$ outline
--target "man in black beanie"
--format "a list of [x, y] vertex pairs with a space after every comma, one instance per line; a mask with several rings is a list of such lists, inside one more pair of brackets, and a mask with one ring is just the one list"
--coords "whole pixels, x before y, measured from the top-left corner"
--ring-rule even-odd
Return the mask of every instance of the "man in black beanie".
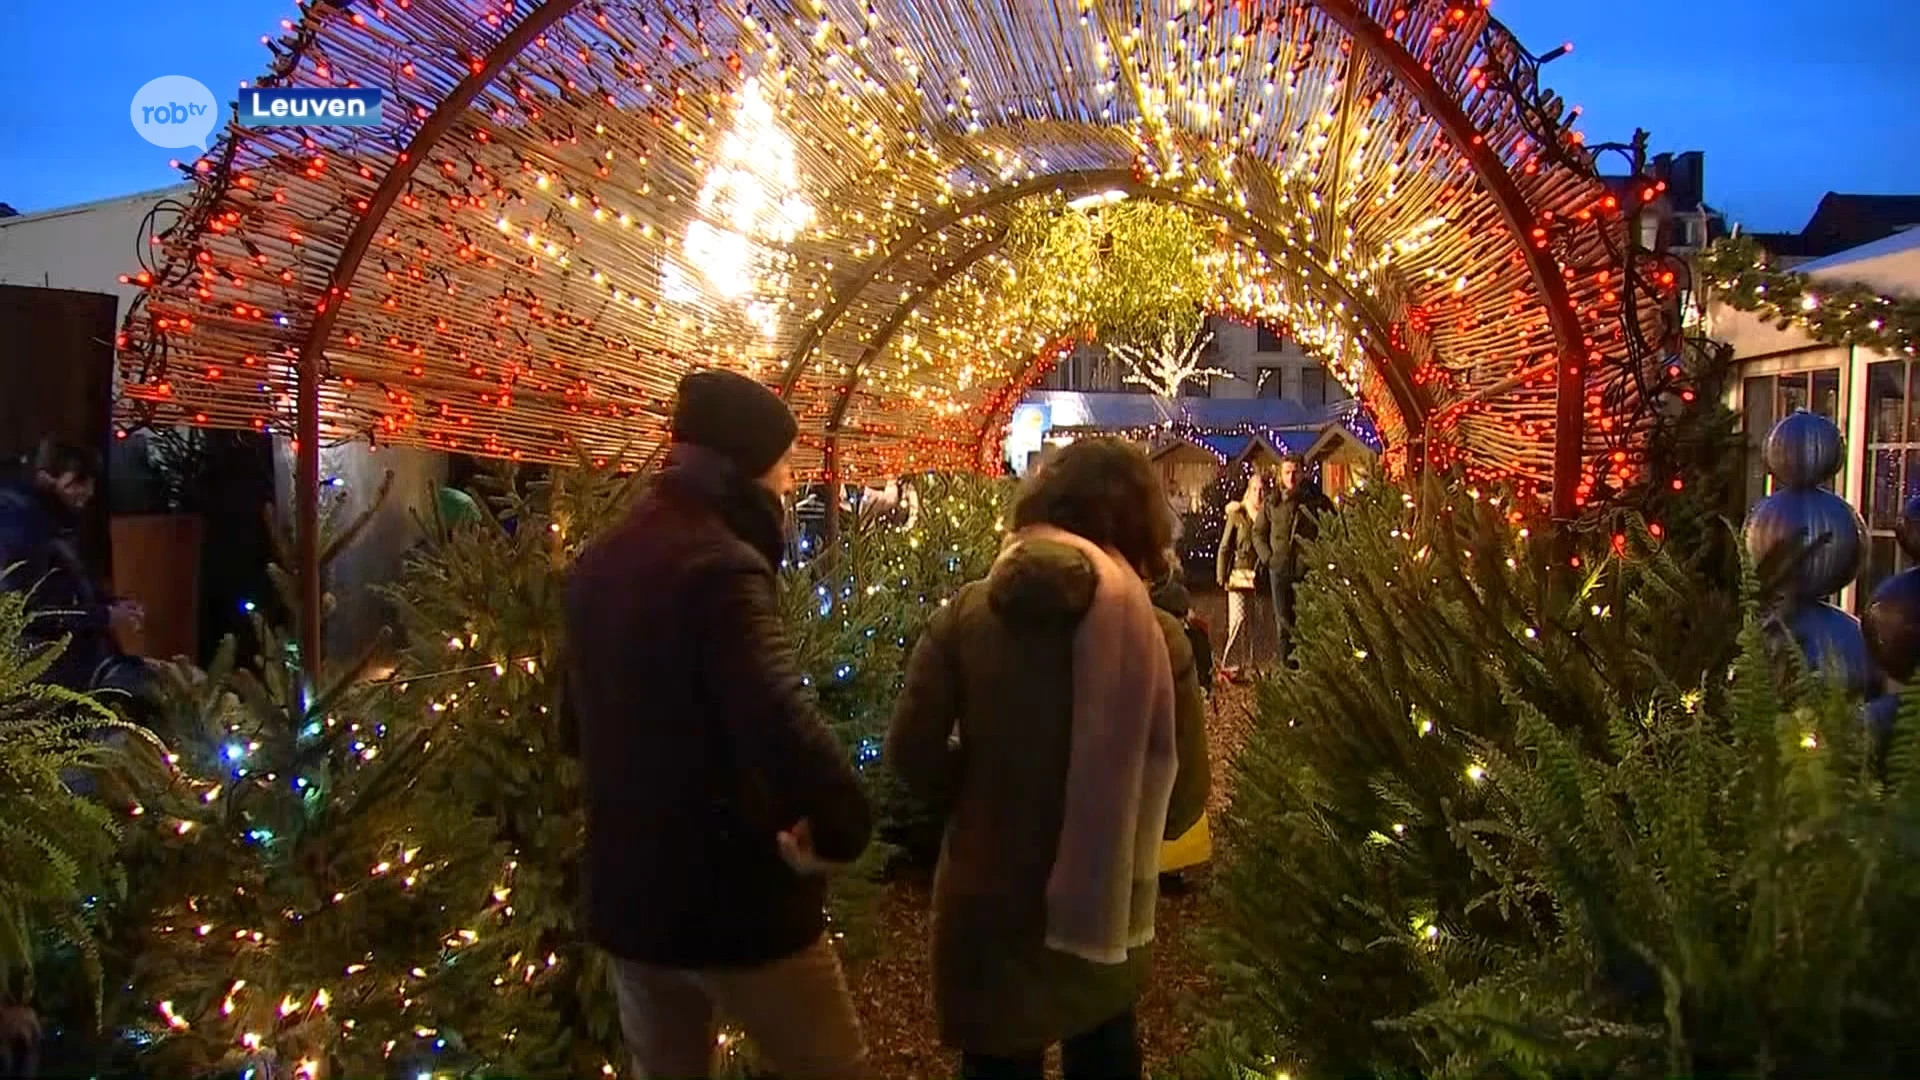
[[784, 547], [782, 499], [791, 489], [790, 457], [798, 426], [785, 404], [765, 387], [740, 375], [708, 370], [689, 375], [679, 384], [668, 463], [622, 524], [588, 546], [573, 569], [567, 595], [567, 710], [577, 727], [588, 809], [585, 880], [589, 934], [612, 957], [623, 1031], [641, 1076], [676, 1080], [707, 1077], [716, 1045], [716, 1011], [739, 1023], [775, 1072], [791, 1080], [866, 1077], [863, 1043], [839, 962], [825, 932], [825, 871], [858, 858], [871, 837], [871, 813], [850, 761], [819, 715], [795, 665], [777, 608], [775, 572]]

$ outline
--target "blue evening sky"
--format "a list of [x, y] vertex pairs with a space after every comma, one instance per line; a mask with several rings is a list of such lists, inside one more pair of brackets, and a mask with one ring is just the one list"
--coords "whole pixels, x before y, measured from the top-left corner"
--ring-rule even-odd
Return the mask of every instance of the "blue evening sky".
[[[1581, 125], [1592, 141], [1626, 140], [1636, 125], [1650, 129], [1655, 150], [1706, 150], [1708, 200], [1755, 229], [1799, 229], [1825, 191], [1920, 194], [1920, 82], [1911, 61], [1920, 39], [1920, 5], [1911, 0], [1613, 0], [1596, 4], [1559, 0], [1495, 0], [1493, 9], [1536, 54], [1571, 39], [1576, 50], [1549, 67], [1549, 83], [1587, 111]], [[198, 78], [223, 101], [263, 68], [267, 53], [258, 40], [295, 11], [290, 0], [199, 0], [170, 4], [116, 0], [6, 0], [0, 20], [9, 39], [8, 62], [0, 67], [0, 200], [26, 212], [166, 186], [177, 178], [166, 165], [178, 153], [149, 146], [134, 133], [127, 113], [134, 91], [153, 77], [175, 73]]]

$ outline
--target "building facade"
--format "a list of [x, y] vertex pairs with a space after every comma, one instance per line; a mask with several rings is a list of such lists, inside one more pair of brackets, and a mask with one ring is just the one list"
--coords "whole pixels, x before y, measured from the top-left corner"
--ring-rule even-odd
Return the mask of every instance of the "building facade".
[[[1707, 332], [1733, 347], [1736, 366], [1729, 404], [1738, 412], [1747, 443], [1747, 502], [1749, 506], [1771, 491], [1761, 448], [1774, 422], [1802, 408], [1832, 419], [1845, 435], [1847, 455], [1832, 488], [1860, 510], [1867, 524], [1867, 550], [1861, 576], [1841, 601], [1856, 611], [1882, 580], [1910, 566], [1894, 539], [1893, 527], [1906, 500], [1920, 495], [1920, 363], [1913, 357], [1891, 356], [1860, 348], [1829, 346], [1756, 316], [1715, 305], [1707, 310]], [[1795, 269], [1811, 278], [1837, 284], [1858, 282], [1886, 295], [1920, 296], [1920, 229], [1909, 229], [1843, 252], [1799, 264]]]
[[[1313, 408], [1336, 405], [1351, 397], [1320, 363], [1281, 332], [1268, 327], [1216, 316], [1208, 319], [1207, 330], [1214, 336], [1206, 349], [1204, 366], [1225, 371], [1231, 374], [1190, 381], [1182, 387], [1182, 396], [1199, 398], [1288, 400]], [[1126, 382], [1128, 370], [1124, 361], [1110, 355], [1104, 345], [1083, 344], [1057, 363], [1037, 389], [1061, 391], [1149, 393], [1146, 387]]]

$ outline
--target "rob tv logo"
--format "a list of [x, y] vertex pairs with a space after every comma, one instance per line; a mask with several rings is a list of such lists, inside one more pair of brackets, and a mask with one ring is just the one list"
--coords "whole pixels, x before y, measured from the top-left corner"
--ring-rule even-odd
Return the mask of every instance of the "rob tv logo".
[[[243, 88], [234, 112], [238, 124], [249, 127], [341, 126], [370, 127], [381, 123], [382, 94], [377, 88]], [[220, 122], [220, 109], [211, 91], [203, 84], [187, 76], [171, 75], [152, 80], [135, 93], [130, 114], [135, 130], [148, 142], [165, 148], [196, 147], [207, 150], [209, 137]]]

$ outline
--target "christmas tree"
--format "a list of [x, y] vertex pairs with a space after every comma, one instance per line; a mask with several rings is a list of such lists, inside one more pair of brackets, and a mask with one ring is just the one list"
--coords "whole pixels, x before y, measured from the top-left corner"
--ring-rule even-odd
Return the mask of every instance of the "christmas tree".
[[[427, 1001], [450, 993], [475, 1001], [506, 965], [489, 937], [508, 921], [512, 866], [471, 810], [421, 785], [443, 722], [389, 709], [390, 687], [367, 676], [370, 655], [312, 670], [282, 626], [255, 612], [260, 653], [241, 666], [230, 640], [207, 671], [170, 665], [164, 733], [174, 747], [171, 783], [119, 808], [132, 830], [125, 857], [129, 894], [115, 913], [108, 943], [112, 983], [103, 1018], [112, 1039], [100, 1068], [128, 1068], [141, 1075], [315, 1078], [430, 1073], [461, 1058]], [[338, 531], [321, 549], [327, 561], [350, 543], [371, 512]], [[281, 605], [297, 617], [300, 598], [287, 574], [275, 572]]]
[[1464, 986], [1497, 973], [1528, 932], [1515, 913], [1487, 900], [1492, 888], [1451, 826], [1484, 813], [1490, 748], [1514, 749], [1520, 716], [1538, 714], [1584, 752], [1605, 754], [1622, 707], [1693, 694], [1716, 700], [1739, 618], [1737, 573], [1710, 576], [1685, 568], [1644, 529], [1566, 539], [1494, 493], [1431, 478], [1415, 492], [1370, 486], [1323, 525], [1300, 596], [1300, 672], [1284, 674], [1261, 689], [1256, 727], [1234, 764], [1234, 802], [1222, 825], [1232, 855], [1216, 873], [1222, 914], [1216, 944], [1230, 1021], [1215, 1034], [1251, 1067], [1274, 1060], [1298, 1074], [1333, 1077], [1425, 1067], [1413, 1035], [1380, 1027], [1430, 1004], [1436, 985]]
[[410, 560], [402, 580], [390, 591], [406, 638], [396, 708], [438, 717], [444, 725], [443, 746], [423, 784], [476, 817], [511, 862], [512, 876], [497, 893], [506, 918], [493, 937], [506, 961], [497, 984], [470, 998], [471, 986], [448, 984], [427, 994], [436, 1013], [458, 1022], [466, 1050], [502, 1075], [602, 1075], [605, 1069], [625, 1072], [617, 1015], [602, 956], [588, 944], [578, 923], [580, 858], [585, 826], [579, 771], [561, 723], [565, 574], [574, 557], [592, 538], [618, 521], [645, 481], [641, 476], [583, 465], [530, 480], [509, 472], [482, 477], [476, 488], [490, 511], [472, 523], [427, 522], [428, 540]]
[[838, 545], [784, 578], [783, 608], [801, 669], [843, 742], [853, 750], [856, 763], [870, 779], [878, 811], [880, 839], [887, 843], [872, 858], [882, 860], [895, 850], [918, 862], [929, 862], [937, 852], [945, 812], [910, 799], [879, 765], [880, 745], [904, 679], [906, 662], [927, 619], [965, 583], [985, 576], [999, 552], [1014, 485], [1004, 479], [965, 475], [929, 475], [916, 478], [921, 507], [910, 524], [882, 521], [859, 522]]
[[[437, 1014], [458, 1019], [461, 1047], [505, 1075], [591, 1075], [626, 1072], [616, 1014], [601, 955], [587, 943], [577, 922], [579, 853], [585, 830], [577, 767], [564, 745], [560, 683], [565, 573], [582, 546], [621, 516], [645, 479], [582, 466], [532, 483], [494, 477], [482, 492], [493, 511], [477, 524], [448, 528], [436, 523], [393, 595], [406, 638], [399, 709], [434, 714], [445, 724], [438, 755], [422, 783], [476, 813], [513, 863], [509, 918], [489, 938], [516, 959], [518, 975], [476, 999], [459, 998], [467, 987], [445, 983], [446, 994], [426, 993]], [[997, 551], [1006, 484], [973, 478], [917, 477], [922, 502], [911, 528], [877, 521], [855, 525], [837, 548], [782, 574], [782, 602], [801, 669], [851, 756], [877, 773], [877, 750], [909, 649], [927, 615], [963, 581], [982, 574]], [[869, 864], [833, 879], [834, 929], [858, 953], [873, 901], [876, 852]], [[723, 1039], [725, 1067], [738, 1072], [750, 1064], [751, 1049], [731, 1031]], [[876, 796], [885, 799], [884, 779], [875, 775]]]

